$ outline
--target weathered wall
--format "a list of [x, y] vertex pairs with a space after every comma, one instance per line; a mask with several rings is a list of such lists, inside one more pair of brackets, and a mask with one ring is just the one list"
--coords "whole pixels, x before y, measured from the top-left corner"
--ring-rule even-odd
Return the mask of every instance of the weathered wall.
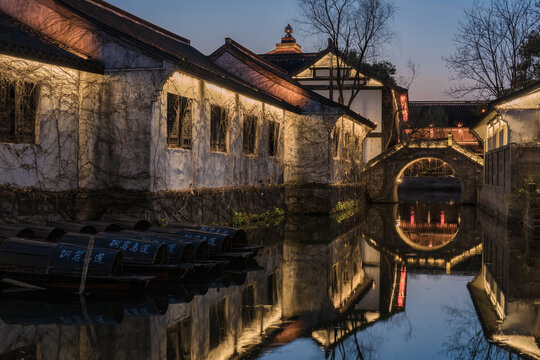
[[299, 185], [290, 185], [286, 186], [284, 195], [286, 210], [292, 213], [327, 215], [331, 213], [335, 208], [338, 202], [344, 202], [352, 200], [362, 203], [365, 201], [365, 186], [359, 183], [353, 184], [339, 184], [327, 185], [321, 184]]
[[511, 154], [505, 162], [505, 166], [499, 167], [497, 175], [504, 179], [504, 185], [490, 184], [483, 184], [479, 191], [478, 198], [479, 205], [483, 210], [492, 215], [500, 218], [504, 221], [508, 220], [513, 222], [522, 220], [525, 202], [524, 193], [520, 193], [519, 189], [526, 190], [525, 185], [525, 180], [531, 178], [534, 183], [539, 184], [540, 180], [540, 148], [538, 145], [518, 144], [512, 143], [507, 150]]
[[[152, 190], [180, 190], [192, 188], [203, 188], [237, 186], [258, 186], [281, 183], [283, 178], [282, 152], [283, 142], [282, 132], [284, 112], [282, 110], [224, 89], [181, 73], [176, 72], [165, 84], [154, 109], [152, 118], [153, 142], [151, 151], [152, 185]], [[167, 147], [167, 93], [173, 93], [192, 99], [192, 148]], [[210, 104], [220, 105], [228, 110], [227, 152], [219, 152], [210, 150]], [[253, 115], [257, 117], [254, 154], [243, 154], [243, 123], [245, 115]], [[270, 156], [268, 148], [269, 138], [268, 121], [274, 121], [280, 124], [279, 145], [276, 156]]]
[[[339, 141], [337, 154], [332, 154], [332, 175], [330, 182], [334, 184], [347, 183], [356, 183], [360, 181], [360, 172], [363, 167], [362, 158], [363, 160], [363, 143], [369, 130], [367, 126], [356, 123], [350, 120], [345, 117], [341, 117], [336, 123], [338, 133]], [[330, 144], [333, 148], [335, 139], [332, 138]], [[332, 132], [331, 137], [336, 136], [335, 128]]]
[[15, 81], [25, 81], [33, 83], [40, 87], [35, 127], [35, 133], [36, 143], [30, 144], [0, 143], [0, 184], [11, 184], [21, 187], [35, 187], [45, 190], [62, 191], [77, 188], [81, 177], [85, 173], [79, 173], [79, 121], [86, 121], [96, 110], [96, 103], [87, 101], [86, 92], [98, 82], [99, 76], [70, 69], [2, 55], [0, 59], [0, 72], [2, 76]]

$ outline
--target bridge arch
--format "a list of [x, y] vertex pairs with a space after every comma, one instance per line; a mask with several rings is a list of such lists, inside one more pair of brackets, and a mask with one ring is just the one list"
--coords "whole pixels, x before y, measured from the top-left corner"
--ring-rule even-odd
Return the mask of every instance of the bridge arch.
[[475, 204], [477, 188], [482, 180], [483, 159], [475, 154], [455, 143], [450, 137], [448, 140], [436, 140], [418, 141], [405, 144], [398, 144], [371, 160], [363, 170], [361, 180], [364, 186], [368, 198], [374, 203], [394, 203], [398, 201], [396, 180], [411, 164], [424, 158], [435, 158], [447, 163], [455, 172], [461, 186], [460, 204]]
[[456, 177], [460, 184], [460, 192], [464, 191], [462, 182], [458, 180], [463, 176], [453, 165], [447, 162], [443, 159], [432, 157], [421, 157], [412, 160], [408, 163], [398, 172], [394, 181], [393, 198], [393, 202], [398, 202], [399, 200], [398, 192], [398, 188], [400, 184], [399, 179], [403, 177], [404, 173], [413, 165], [416, 163], [431, 159], [438, 160], [447, 165], [451, 168], [453, 172], [455, 177]]

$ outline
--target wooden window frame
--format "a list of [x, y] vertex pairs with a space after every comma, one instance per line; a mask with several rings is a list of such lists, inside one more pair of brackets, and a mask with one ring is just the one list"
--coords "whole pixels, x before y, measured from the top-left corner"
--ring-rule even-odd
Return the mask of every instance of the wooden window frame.
[[210, 109], [210, 151], [215, 152], [228, 153], [228, 129], [229, 125], [228, 112], [226, 108], [222, 106], [211, 104]]
[[173, 148], [192, 149], [192, 123], [193, 125], [192, 109], [193, 99], [172, 93], [167, 93], [167, 143], [168, 147]]
[[258, 117], [255, 115], [244, 115], [243, 130], [243, 154], [248, 155], [255, 155], [256, 151], [257, 139], [257, 131]]
[[36, 144], [36, 133], [39, 102], [41, 88], [39, 84], [27, 81], [16, 81], [5, 79], [0, 79], [0, 143]]
[[269, 157], [277, 157], [279, 154], [279, 139], [280, 125], [279, 121], [269, 120], [268, 125], [268, 153]]

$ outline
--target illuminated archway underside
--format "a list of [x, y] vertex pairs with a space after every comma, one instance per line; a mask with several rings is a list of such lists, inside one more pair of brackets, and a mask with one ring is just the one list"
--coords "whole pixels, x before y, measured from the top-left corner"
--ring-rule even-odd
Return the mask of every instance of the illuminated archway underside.
[[417, 224], [413, 225], [396, 223], [396, 231], [402, 240], [414, 249], [424, 251], [431, 251], [438, 250], [454, 240], [458, 232], [459, 228], [457, 224], [446, 224], [442, 225], [438, 224]]
[[456, 173], [452, 166], [442, 160], [437, 158], [426, 157], [415, 160], [408, 164], [406, 166], [398, 176], [398, 180], [403, 177], [456, 177]]

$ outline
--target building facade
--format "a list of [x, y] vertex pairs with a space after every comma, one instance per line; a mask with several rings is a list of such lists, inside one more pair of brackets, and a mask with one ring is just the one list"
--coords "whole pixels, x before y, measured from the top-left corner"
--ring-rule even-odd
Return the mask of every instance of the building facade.
[[447, 139], [451, 133], [452, 139], [459, 145], [477, 154], [482, 155], [482, 150], [481, 143], [475, 134], [470, 129], [478, 123], [485, 113], [486, 102], [459, 101], [409, 101], [409, 117], [406, 130], [404, 129], [405, 137], [409, 140], [436, 140]]
[[408, 116], [408, 91], [390, 81], [384, 81], [366, 74], [360, 73], [337, 56], [334, 47], [330, 42], [327, 49], [314, 53], [303, 53], [300, 46], [292, 35], [292, 29], [290, 25], [285, 28], [286, 34], [273, 50], [260, 56], [287, 71], [288, 75], [303, 86], [329, 99], [346, 105], [353, 111], [375, 123], [377, 127], [368, 134], [363, 144], [362, 161], [366, 163], [398, 142], [400, 131], [400, 120], [406, 121]]
[[523, 204], [527, 196], [535, 196], [536, 190], [528, 185], [537, 184], [540, 180], [540, 82], [536, 82], [528, 87], [493, 101], [487, 114], [473, 129], [483, 141], [485, 161], [483, 186], [479, 191], [479, 204], [487, 211], [504, 219], [518, 219], [522, 217]]
[[[37, 192], [75, 192], [78, 199], [83, 192], [101, 191], [106, 199], [109, 194], [103, 189], [118, 189], [159, 196], [172, 192], [183, 192], [187, 197], [197, 191], [251, 188], [271, 188], [293, 182], [337, 184], [354, 182], [360, 162], [348, 161], [343, 154], [361, 150], [364, 137], [375, 126], [372, 122], [345, 107], [318, 95], [284, 76], [273, 74], [266, 67], [265, 60], [236, 44], [228, 46], [227, 52], [246, 51], [249, 55], [231, 62], [225, 57], [207, 57], [191, 46], [189, 40], [156, 26], [102, 1], [28, 0], [7, 0], [0, 4], [2, 25], [7, 35], [2, 39], [1, 60], [4, 100], [0, 125], [0, 182], [9, 194], [31, 188]], [[177, 218], [182, 204], [171, 204], [171, 211]], [[343, 132], [342, 141], [332, 141], [332, 133]], [[4, 204], [14, 211], [17, 201], [10, 200]], [[95, 217], [99, 211], [94, 209], [84, 216]], [[269, 202], [275, 199], [274, 193], [268, 190]], [[242, 68], [251, 69], [246, 75], [238, 70]]]

